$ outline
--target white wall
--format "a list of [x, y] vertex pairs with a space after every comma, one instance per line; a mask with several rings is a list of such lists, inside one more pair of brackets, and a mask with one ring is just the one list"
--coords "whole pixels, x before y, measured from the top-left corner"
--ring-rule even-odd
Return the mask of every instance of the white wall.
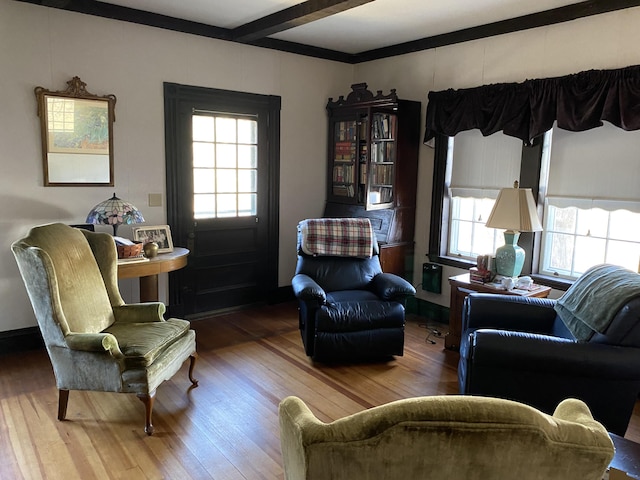
[[[640, 49], [636, 48], [640, 41], [640, 8], [633, 8], [564, 23], [405, 55], [356, 65], [354, 82], [366, 81], [372, 90], [396, 88], [400, 98], [422, 101], [422, 132], [424, 128], [428, 92], [449, 89], [468, 88], [488, 84], [504, 82], [520, 82], [527, 79], [555, 77], [592, 69], [608, 69], [640, 64]], [[422, 263], [427, 262], [433, 166], [433, 150], [423, 145], [420, 151], [414, 265], [414, 286], [421, 282]], [[418, 297], [448, 307], [450, 291], [447, 278], [464, 271], [446, 266], [443, 273], [443, 289], [440, 295], [425, 292], [418, 288]], [[561, 293], [554, 291], [552, 297], [556, 297]]]
[[[2, 214], [0, 218], [0, 332], [37, 325], [10, 248], [10, 243], [26, 234], [31, 226], [46, 222], [83, 223], [92, 206], [115, 193], [139, 207], [150, 225], [166, 223], [163, 82], [167, 82], [282, 96], [281, 142], [279, 286], [289, 285], [295, 266], [295, 229], [299, 219], [322, 214], [325, 199], [327, 119], [325, 108], [328, 99], [348, 92], [353, 78], [353, 66], [85, 15], [7, 0], [0, 0], [0, 171]], [[114, 129], [115, 187], [43, 187], [40, 133], [34, 89], [38, 85], [50, 90], [64, 90], [67, 81], [77, 74], [87, 84], [87, 89], [96, 95], [115, 94], [117, 98]], [[121, 281], [124, 298], [130, 301], [137, 299], [138, 291], [136, 280]], [[163, 207], [148, 207], [148, 193], [162, 193]], [[166, 299], [167, 279], [166, 273], [160, 280], [160, 300]], [[127, 237], [131, 231], [124, 225], [118, 232]]]

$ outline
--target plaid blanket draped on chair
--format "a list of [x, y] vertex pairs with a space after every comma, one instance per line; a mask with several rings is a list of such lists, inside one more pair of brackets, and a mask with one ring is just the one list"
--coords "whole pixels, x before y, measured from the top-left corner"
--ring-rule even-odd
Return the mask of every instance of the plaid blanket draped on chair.
[[373, 253], [373, 232], [371, 224], [368, 218], [323, 218], [321, 219], [309, 219], [301, 221], [299, 225], [301, 248], [304, 253], [314, 256], [336, 256], [370, 258]]

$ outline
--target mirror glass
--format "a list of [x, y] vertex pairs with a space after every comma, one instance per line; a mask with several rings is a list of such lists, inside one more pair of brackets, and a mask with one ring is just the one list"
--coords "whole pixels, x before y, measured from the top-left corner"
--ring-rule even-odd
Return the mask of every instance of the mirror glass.
[[114, 107], [116, 99], [114, 95], [98, 96], [88, 93], [84, 82], [77, 76], [67, 82], [68, 88], [64, 91], [52, 92], [37, 86], [35, 91], [38, 102], [38, 111], [41, 121], [41, 128], [43, 152], [44, 186], [114, 186], [113, 167], [113, 133]]

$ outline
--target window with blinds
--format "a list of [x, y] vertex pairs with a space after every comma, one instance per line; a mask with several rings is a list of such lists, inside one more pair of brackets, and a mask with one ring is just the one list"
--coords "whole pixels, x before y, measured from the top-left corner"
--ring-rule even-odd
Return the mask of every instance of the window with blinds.
[[539, 273], [570, 279], [576, 278], [593, 265], [601, 263], [611, 263], [637, 271], [640, 263], [640, 158], [640, 132], [628, 132], [606, 123], [602, 127], [583, 132], [570, 132], [553, 127], [543, 225], [544, 229], [541, 249]]
[[504, 244], [503, 231], [485, 227], [486, 222], [501, 188], [512, 187], [514, 181], [519, 179], [522, 144], [521, 140], [498, 133], [484, 138], [478, 129], [459, 133], [454, 137], [450, 137], [448, 145], [449, 185], [447, 190], [450, 197], [450, 211], [447, 255], [471, 260], [475, 260], [478, 255], [492, 254], [500, 246]]

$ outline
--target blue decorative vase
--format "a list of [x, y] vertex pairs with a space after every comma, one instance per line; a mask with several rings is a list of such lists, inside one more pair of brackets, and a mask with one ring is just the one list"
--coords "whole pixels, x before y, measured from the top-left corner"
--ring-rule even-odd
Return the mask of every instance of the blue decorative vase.
[[517, 244], [520, 234], [520, 232], [504, 231], [505, 245], [496, 249], [496, 269], [498, 274], [509, 277], [518, 277], [522, 270], [525, 258], [525, 251], [520, 247]]

